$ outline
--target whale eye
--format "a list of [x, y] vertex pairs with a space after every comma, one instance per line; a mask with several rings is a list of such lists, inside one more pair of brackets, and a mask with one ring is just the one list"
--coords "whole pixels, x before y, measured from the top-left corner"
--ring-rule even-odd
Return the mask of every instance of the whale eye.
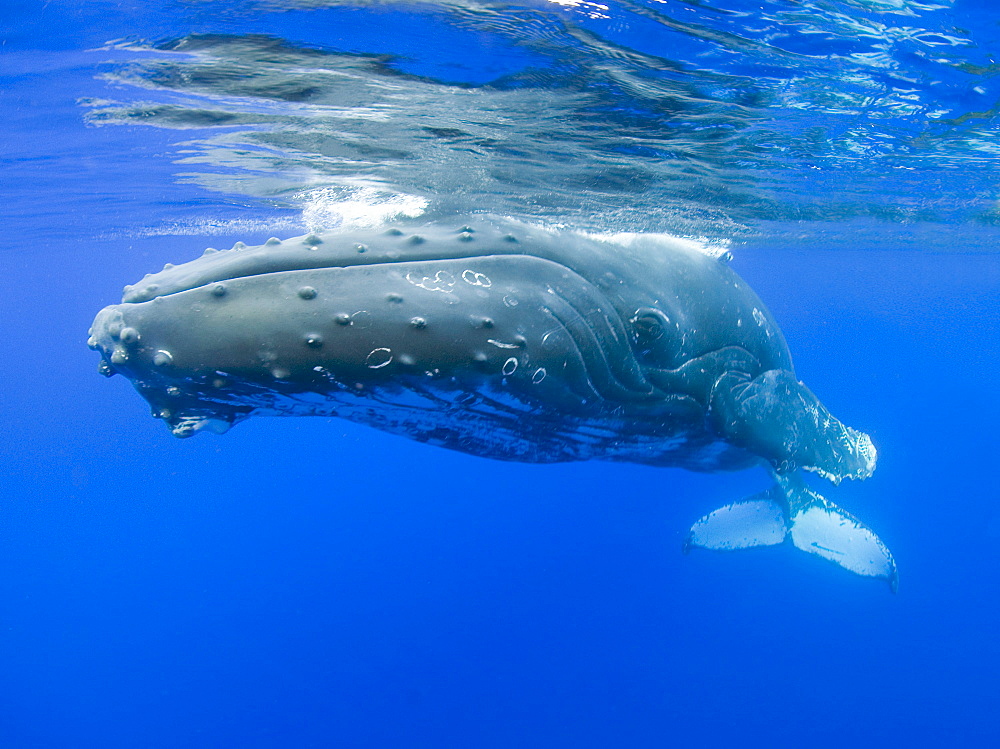
[[658, 309], [646, 307], [638, 309], [630, 321], [633, 340], [637, 355], [642, 359], [648, 358], [658, 353], [669, 345], [670, 333], [676, 326], [672, 323], [667, 315]]

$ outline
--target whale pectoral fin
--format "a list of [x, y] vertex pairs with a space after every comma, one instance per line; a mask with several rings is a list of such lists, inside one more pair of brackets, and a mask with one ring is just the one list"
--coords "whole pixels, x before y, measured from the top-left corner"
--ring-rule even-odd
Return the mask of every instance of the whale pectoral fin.
[[887, 580], [894, 593], [898, 588], [898, 574], [892, 555], [875, 533], [848, 513], [835, 506], [824, 507], [812, 506], [791, 518], [791, 540], [797, 548], [833, 562], [858, 575], [883, 579]]
[[790, 372], [783, 370], [768, 370], [754, 377], [739, 371], [726, 372], [716, 383], [711, 395], [710, 416], [714, 428], [728, 440], [768, 460], [780, 474], [800, 468], [816, 472], [835, 483], [845, 478], [865, 479], [872, 474], [878, 456], [869, 436], [846, 426], [832, 416], [815, 395]]
[[776, 487], [770, 491], [761, 493], [743, 501], [724, 506], [701, 518], [692, 526], [684, 545], [685, 554], [692, 548], [701, 548], [717, 550], [733, 550], [779, 544], [784, 540], [788, 532], [784, 511], [773, 495], [780, 495], [780, 490]]
[[871, 529], [841, 508], [807, 487], [800, 477], [794, 475], [777, 478], [790, 510], [790, 537], [795, 547], [808, 553], [817, 555], [859, 575], [887, 580], [894, 593], [898, 586], [898, 572], [891, 552]]
[[886, 580], [894, 593], [898, 584], [897, 569], [891, 553], [874, 532], [847, 512], [807, 487], [800, 477], [794, 474], [789, 476], [777, 476], [777, 485], [768, 491], [715, 510], [694, 523], [684, 544], [684, 553], [696, 548], [728, 551], [777, 544], [789, 538], [795, 547], [833, 562], [858, 575]]

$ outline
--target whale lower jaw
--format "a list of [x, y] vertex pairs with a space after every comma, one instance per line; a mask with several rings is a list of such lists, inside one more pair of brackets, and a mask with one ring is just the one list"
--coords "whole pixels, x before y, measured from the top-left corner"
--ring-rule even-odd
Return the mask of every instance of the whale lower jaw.
[[[220, 434], [248, 416], [303, 416], [338, 417], [427, 444], [500, 460], [537, 463], [601, 460], [677, 466], [704, 472], [743, 469], [757, 460], [695, 427], [689, 432], [658, 432], [655, 419], [645, 432], [613, 419], [567, 419], [561, 414], [544, 412], [536, 402], [515, 398], [509, 391], [479, 382], [456, 395], [456, 382], [440, 388], [434, 378], [425, 375], [370, 393], [330, 379], [331, 389], [325, 392], [253, 392], [255, 388], [245, 388], [236, 407], [222, 401], [213, 405], [204, 397], [191, 407], [178, 402], [154, 409], [154, 415], [164, 420], [176, 437], [186, 438], [202, 432]], [[453, 412], [460, 403], [461, 418]], [[230, 387], [240, 392], [239, 384], [230, 383]]]

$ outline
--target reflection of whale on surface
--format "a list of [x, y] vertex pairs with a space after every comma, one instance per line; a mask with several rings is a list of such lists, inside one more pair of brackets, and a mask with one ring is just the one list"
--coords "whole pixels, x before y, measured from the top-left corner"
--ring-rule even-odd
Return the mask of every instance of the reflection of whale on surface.
[[94, 323], [89, 344], [102, 353], [101, 371], [126, 375], [178, 437], [205, 429], [220, 432], [253, 414], [337, 415], [422, 441], [493, 458], [538, 462], [607, 459], [709, 471], [769, 465], [777, 482], [768, 492], [713, 512], [694, 524], [686, 546], [727, 549], [776, 544], [789, 537], [794, 545], [863, 575], [897, 581], [892, 556], [870, 529], [805, 486], [798, 469], [813, 471], [834, 482], [871, 475], [876, 453], [867, 436], [841, 424], [795, 376], [783, 336], [760, 300], [725, 264], [679, 242], [633, 241], [627, 246], [497, 219], [478, 219], [461, 228], [440, 225], [322, 234], [207, 254], [197, 260], [164, 270], [125, 290], [123, 303], [101, 310]]

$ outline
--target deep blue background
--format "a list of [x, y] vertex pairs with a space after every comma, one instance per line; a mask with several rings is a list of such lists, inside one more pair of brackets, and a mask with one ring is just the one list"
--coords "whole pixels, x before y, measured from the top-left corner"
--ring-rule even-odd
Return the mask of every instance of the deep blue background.
[[[894, 552], [902, 572], [899, 595], [788, 548], [681, 556], [682, 536], [700, 514], [766, 486], [764, 472], [709, 476], [600, 463], [542, 467], [506, 464], [445, 452], [334, 420], [252, 420], [223, 437], [174, 440], [121, 378], [104, 381], [83, 341], [94, 313], [145, 272], [204, 247], [202, 237], [136, 239], [112, 235], [139, 212], [150, 225], [194, 207], [232, 215], [263, 210], [175, 183], [170, 134], [148, 129], [85, 128], [76, 98], [101, 95], [93, 58], [79, 52], [118, 36], [176, 34], [180, 17], [194, 30], [261, 31], [303, 37], [296, 14], [214, 17], [192, 2], [155, 14], [131, 4], [3, 4], [2, 109], [0, 328], [4, 353], [0, 429], [0, 745], [12, 747], [647, 747], [693, 743], [703, 746], [991, 746], [998, 741], [1000, 517], [995, 472], [1000, 264], [992, 246], [957, 247], [954, 253], [896, 250], [891, 229], [856, 225], [857, 252], [822, 252], [756, 243], [736, 249], [734, 266], [755, 288], [785, 329], [800, 375], [844, 421], [870, 432], [881, 454], [873, 480], [828, 492], [874, 527]], [[215, 246], [264, 236], [211, 237]]]

